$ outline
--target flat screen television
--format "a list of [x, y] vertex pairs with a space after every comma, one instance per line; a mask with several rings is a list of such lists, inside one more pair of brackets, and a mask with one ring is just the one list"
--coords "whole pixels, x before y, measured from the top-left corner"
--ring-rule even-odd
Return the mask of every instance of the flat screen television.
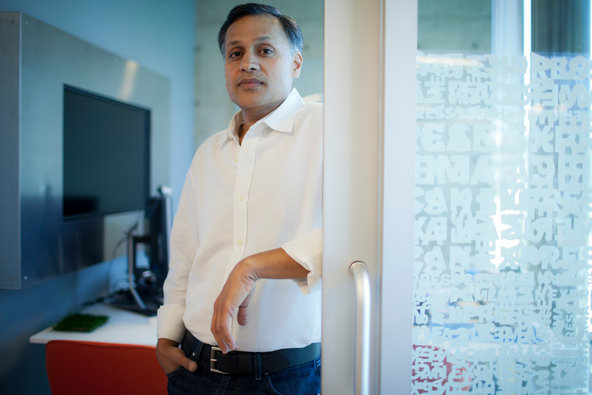
[[84, 218], [144, 209], [150, 196], [150, 110], [68, 85], [64, 85], [63, 148], [63, 219], [67, 220]]

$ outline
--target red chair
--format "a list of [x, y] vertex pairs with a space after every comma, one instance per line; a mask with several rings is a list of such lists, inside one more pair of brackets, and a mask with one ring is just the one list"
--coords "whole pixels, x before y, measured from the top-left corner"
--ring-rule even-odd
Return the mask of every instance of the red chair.
[[157, 361], [154, 347], [137, 345], [74, 341], [55, 340], [47, 343], [46, 348], [46, 367], [52, 395], [68, 395], [83, 394], [87, 395], [148, 394], [166, 394], [167, 378]]

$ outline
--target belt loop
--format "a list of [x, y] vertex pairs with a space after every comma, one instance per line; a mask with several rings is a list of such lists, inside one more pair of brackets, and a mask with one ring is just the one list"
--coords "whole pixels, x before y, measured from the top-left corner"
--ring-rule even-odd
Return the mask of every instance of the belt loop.
[[256, 380], [260, 380], [262, 379], [261, 358], [261, 354], [259, 353], [251, 353], [252, 359], [251, 363], [254, 369], [254, 373], [255, 377]]
[[183, 338], [183, 339], [180, 344], [180, 348], [187, 354], [190, 352], [191, 344], [192, 344], [192, 340], [190, 332], [187, 329], [186, 331]]
[[182, 349], [187, 357], [197, 362], [199, 360], [201, 352], [203, 348], [203, 343], [193, 336], [189, 330], [186, 331], [182, 344]]
[[204, 344], [198, 340], [196, 338], [196, 346], [193, 352], [192, 357], [194, 357], [194, 361], [198, 362], [200, 358], [202, 350], [204, 346]]

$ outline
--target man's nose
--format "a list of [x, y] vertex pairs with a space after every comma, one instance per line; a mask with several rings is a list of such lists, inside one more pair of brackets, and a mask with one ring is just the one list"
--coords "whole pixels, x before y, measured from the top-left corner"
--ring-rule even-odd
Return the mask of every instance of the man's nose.
[[242, 71], [253, 71], [258, 69], [259, 65], [256, 57], [254, 53], [250, 51], [247, 51], [243, 56], [241, 66]]

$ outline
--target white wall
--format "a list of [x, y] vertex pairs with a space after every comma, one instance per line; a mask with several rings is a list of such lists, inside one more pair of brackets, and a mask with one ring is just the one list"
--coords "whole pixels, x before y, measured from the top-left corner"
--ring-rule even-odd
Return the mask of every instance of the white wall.
[[[133, 59], [143, 66], [170, 79], [171, 83], [171, 148], [170, 178], [174, 193], [175, 207], [195, 147], [193, 131], [195, 22], [195, 0], [161, 1], [157, 0], [0, 0], [0, 11], [20, 11], [125, 58]], [[55, 323], [67, 313], [75, 310], [83, 303], [98, 296], [104, 291], [109, 272], [117, 268], [107, 262], [21, 290], [0, 290], [0, 394], [40, 394], [49, 393], [42, 346], [28, 344], [28, 338], [34, 333]]]

